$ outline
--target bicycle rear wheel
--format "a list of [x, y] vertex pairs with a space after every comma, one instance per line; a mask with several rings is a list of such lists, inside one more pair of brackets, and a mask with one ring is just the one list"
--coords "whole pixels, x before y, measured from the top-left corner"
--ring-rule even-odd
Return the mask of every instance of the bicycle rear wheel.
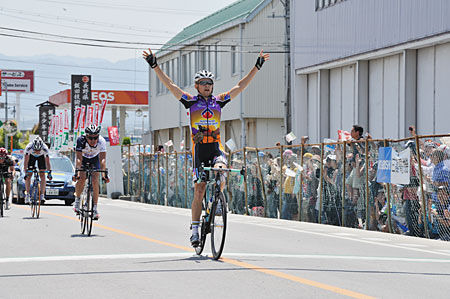
[[41, 196], [40, 184], [38, 184], [36, 190], [36, 201], [37, 199], [36, 204], [36, 218], [39, 218], [40, 214], [41, 201], [40, 194]]
[[226, 202], [224, 196], [222, 192], [220, 192], [213, 204], [211, 210], [211, 246], [212, 253], [215, 260], [219, 259], [222, 253], [224, 247], [226, 234], [227, 220], [227, 207]]
[[31, 188], [30, 205], [31, 212], [31, 216], [34, 218], [36, 214], [36, 205], [37, 203], [36, 198], [37, 188], [35, 183], [33, 181], [33, 184]]

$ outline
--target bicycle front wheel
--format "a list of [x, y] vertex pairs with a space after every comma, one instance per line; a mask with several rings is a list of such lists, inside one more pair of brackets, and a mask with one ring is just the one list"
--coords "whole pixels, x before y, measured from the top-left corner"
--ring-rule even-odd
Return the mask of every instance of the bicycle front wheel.
[[36, 210], [37, 205], [37, 201], [38, 193], [37, 188], [34, 182], [31, 189], [31, 193], [30, 204], [31, 214], [32, 218], [34, 218], [36, 214], [37, 208]]
[[222, 192], [220, 192], [212, 206], [211, 213], [211, 248], [214, 260], [218, 260], [222, 253], [224, 247], [226, 234], [227, 222], [227, 205], [224, 196]]
[[91, 188], [88, 188], [87, 190], [87, 194], [86, 198], [87, 202], [86, 226], [87, 230], [87, 235], [90, 236], [92, 231], [93, 219], [93, 205], [92, 192]]
[[84, 234], [86, 230], [87, 224], [88, 213], [87, 198], [87, 192], [85, 187], [81, 195], [81, 203], [79, 216], [81, 227], [81, 234]]
[[195, 251], [197, 255], [200, 255], [203, 251], [205, 245], [206, 237], [206, 229], [205, 231], [206, 225], [207, 225], [204, 217], [202, 217], [201, 225], [200, 230], [200, 242], [199, 246], [195, 247]]

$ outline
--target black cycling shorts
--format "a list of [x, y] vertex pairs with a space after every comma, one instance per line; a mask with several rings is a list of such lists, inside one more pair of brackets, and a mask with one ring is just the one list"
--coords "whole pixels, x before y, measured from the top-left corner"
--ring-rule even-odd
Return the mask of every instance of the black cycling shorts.
[[98, 154], [97, 156], [91, 158], [87, 158], [83, 156], [82, 161], [82, 168], [86, 169], [91, 168], [96, 169], [100, 169], [100, 162]]
[[38, 162], [38, 166], [39, 170], [46, 170], [46, 166], [45, 157], [46, 156], [42, 155], [38, 157], [32, 156], [34, 155], [29, 155], [29, 159], [27, 167], [27, 169], [32, 168], [34, 168], [36, 164], [36, 160]]
[[[194, 145], [193, 154], [193, 179], [195, 183], [199, 177], [199, 172], [198, 168], [203, 164], [204, 167], [210, 167], [214, 165], [219, 162], [227, 165], [227, 160], [224, 153], [220, 150], [220, 145], [217, 141], [216, 143], [200, 143]], [[206, 172], [206, 175], [209, 176], [209, 172]]]

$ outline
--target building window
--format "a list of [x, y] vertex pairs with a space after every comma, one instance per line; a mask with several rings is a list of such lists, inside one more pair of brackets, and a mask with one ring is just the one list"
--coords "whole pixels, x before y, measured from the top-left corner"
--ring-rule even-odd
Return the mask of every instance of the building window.
[[196, 63], [195, 58], [196, 54], [194, 51], [189, 54], [190, 57], [189, 62], [190, 60], [190, 65], [189, 80], [189, 85], [193, 85], [194, 83], [193, 77], [196, 72]]
[[232, 75], [236, 74], [237, 72], [238, 67], [237, 66], [237, 57], [236, 46], [231, 46], [231, 71]]
[[188, 80], [189, 74], [189, 66], [188, 62], [189, 62], [188, 58], [188, 54], [184, 54], [183, 56], [182, 54], [182, 84], [180, 84], [184, 87], [188, 86], [189, 78]]
[[179, 84], [178, 71], [179, 67], [178, 62], [178, 58], [174, 58], [173, 61], [172, 67], [173, 65], [172, 76], [173, 76], [172, 79], [174, 83], [178, 85]]
[[219, 49], [220, 49], [218, 44], [217, 43], [214, 47], [215, 51], [215, 75], [216, 79], [218, 79], [220, 78], [221, 70], [221, 53]]

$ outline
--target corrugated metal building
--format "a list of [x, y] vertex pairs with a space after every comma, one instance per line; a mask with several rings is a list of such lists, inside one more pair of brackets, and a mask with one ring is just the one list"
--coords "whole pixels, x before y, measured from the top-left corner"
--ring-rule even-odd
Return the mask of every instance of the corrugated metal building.
[[292, 2], [291, 19], [292, 98], [293, 130], [297, 135], [309, 135], [312, 141], [319, 141], [326, 137], [337, 139], [337, 129], [350, 130], [352, 125], [358, 123], [371, 133], [373, 137], [398, 138], [409, 136], [408, 127], [415, 124], [419, 134], [450, 133], [450, 123], [447, 116], [450, 109], [450, 36], [450, 0], [305, 0]]
[[[216, 75], [214, 94], [228, 91], [253, 67], [260, 50], [280, 52], [285, 52], [285, 21], [281, 18], [271, 18], [270, 16], [279, 16], [284, 14], [284, 7], [279, 1], [261, 0], [240, 0], [187, 27], [168, 42], [156, 55], [160, 66], [179, 87], [192, 94], [197, 93], [194, 87], [193, 76], [198, 70], [207, 69]], [[287, 84], [285, 63], [286, 53], [271, 54], [270, 60], [264, 66], [244, 92], [225, 107], [222, 114], [221, 133], [223, 143], [232, 138], [238, 147], [243, 145], [242, 135], [247, 137], [246, 146], [270, 146], [279, 141], [284, 132], [284, 103], [286, 95], [284, 91]], [[191, 147], [189, 124], [185, 109], [161, 83], [154, 72], [150, 70], [150, 92], [149, 97], [151, 128], [153, 135], [152, 144], [163, 144], [169, 140], [173, 140], [175, 150], [179, 150], [181, 140], [185, 140], [187, 149]], [[243, 118], [245, 127], [241, 128]], [[246, 133], [242, 134], [243, 128]]]

